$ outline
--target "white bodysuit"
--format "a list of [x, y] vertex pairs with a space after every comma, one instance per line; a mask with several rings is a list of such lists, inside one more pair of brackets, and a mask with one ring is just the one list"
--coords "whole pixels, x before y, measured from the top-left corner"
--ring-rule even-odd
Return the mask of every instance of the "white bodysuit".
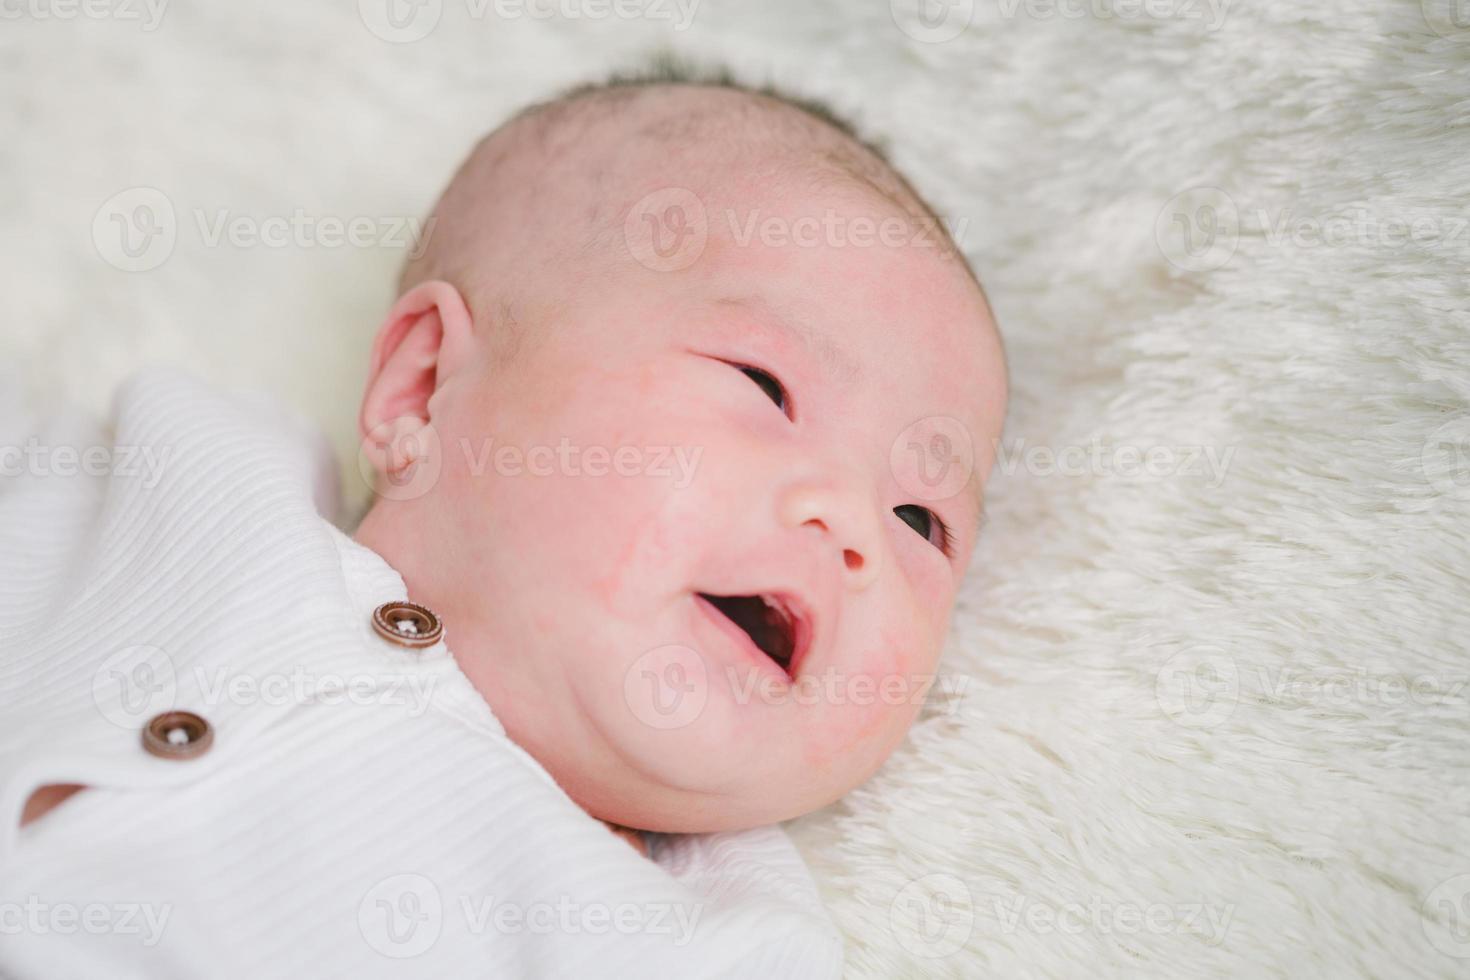
[[[330, 450], [264, 401], [221, 395], [182, 374], [149, 371], [119, 389], [110, 426], [65, 418], [37, 428], [7, 404], [0, 413], [0, 976], [11, 978], [244, 978], [744, 976], [821, 978], [840, 975], [842, 946], [799, 855], [778, 827], [733, 834], [654, 837], [649, 861], [573, 804], [534, 760], [512, 743], [442, 641], [418, 650], [387, 641], [370, 624], [375, 608], [408, 598], [402, 579], [386, 562], [333, 527], [336, 485]], [[21, 829], [22, 807], [38, 786], [66, 783], [90, 787]], [[208, 732], [156, 727], [172, 711], [194, 714]], [[147, 731], [182, 750], [176, 759], [147, 749]]]

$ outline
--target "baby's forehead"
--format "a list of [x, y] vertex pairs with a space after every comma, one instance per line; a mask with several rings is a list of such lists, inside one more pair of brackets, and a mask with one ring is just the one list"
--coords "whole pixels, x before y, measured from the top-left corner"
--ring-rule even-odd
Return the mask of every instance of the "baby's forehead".
[[[688, 269], [654, 262], [656, 286], [672, 285], [668, 270], [696, 277], [734, 255], [737, 265], [764, 257], [780, 268], [825, 249], [798, 248], [800, 235], [840, 239], [833, 264], [874, 259], [896, 221], [903, 259], [893, 269], [946, 283], [945, 294], [972, 293], [988, 322], [988, 304], [968, 265], [928, 205], [880, 154], [837, 122], [768, 95], [715, 85], [657, 84], [601, 89], [531, 108], [483, 139], [458, 171], [436, 208], [427, 250], [405, 272], [403, 287], [432, 278], [446, 278], [466, 293], [473, 311], [550, 308], [549, 289], [564, 297], [569, 283], [648, 269], [630, 254], [630, 234], [678, 230], [675, 220], [699, 209], [710, 243]], [[779, 237], [774, 249], [760, 247], [770, 232]], [[859, 234], [878, 247], [860, 247]]]
[[915, 220], [933, 215], [904, 179], [871, 148], [851, 134], [801, 108], [761, 94], [709, 85], [647, 85], [593, 92], [527, 110], [482, 140], [455, 175], [434, 213], [439, 231], [429, 239], [428, 252], [482, 245], [496, 233], [549, 243], [557, 232], [569, 239], [563, 245], [585, 253], [616, 240], [622, 213], [658, 190], [683, 190], [717, 206], [750, 211], [775, 192], [788, 196], [804, 191], [814, 200], [844, 186]]

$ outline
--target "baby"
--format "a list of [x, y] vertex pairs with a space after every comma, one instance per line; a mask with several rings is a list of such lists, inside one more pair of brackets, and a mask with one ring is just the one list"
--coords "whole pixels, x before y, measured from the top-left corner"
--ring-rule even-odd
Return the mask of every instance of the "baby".
[[587, 87], [520, 114], [477, 145], [436, 204], [427, 247], [406, 266], [397, 300], [377, 333], [360, 414], [363, 466], [377, 493], [351, 539], [332, 527], [332, 471], [318, 443], [262, 400], [221, 396], [176, 373], [141, 374], [119, 392], [110, 430], [63, 421], [40, 431], [43, 444], [152, 447], [163, 464], [151, 479], [117, 473], [59, 481], [25, 473], [0, 483], [0, 899], [0, 976], [205, 976], [838, 975], [842, 946], [793, 847], [773, 824], [823, 807], [867, 779], [895, 748], [922, 705], [981, 522], [983, 486], [1007, 401], [1003, 349], [981, 288], [932, 211], [879, 154], [817, 105], [730, 83], [658, 76]]

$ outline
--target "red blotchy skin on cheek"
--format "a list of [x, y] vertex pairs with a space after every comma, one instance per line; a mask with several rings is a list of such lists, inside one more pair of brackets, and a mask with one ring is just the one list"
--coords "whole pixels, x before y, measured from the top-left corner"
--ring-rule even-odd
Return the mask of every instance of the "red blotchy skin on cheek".
[[[910, 704], [923, 684], [922, 673], [914, 668], [910, 651], [922, 647], [917, 626], [907, 633], [889, 628], [882, 630], [878, 644], [865, 652], [858, 667], [837, 674], [831, 688], [838, 703], [824, 705], [819, 719], [812, 727], [812, 738], [806, 749], [806, 765], [822, 768], [850, 753], [856, 745], [878, 742], [889, 748], [900, 741], [920, 706]], [[895, 677], [903, 680], [902, 703], [893, 704], [891, 695], [885, 695], [885, 685], [893, 687]], [[823, 699], [827, 697], [826, 679], [819, 676]], [[860, 685], [854, 682], [859, 678], [872, 679]]]
[[610, 613], [618, 608], [622, 597], [628, 592], [630, 585], [635, 583], [637, 571], [663, 551], [662, 526], [656, 513], [647, 517], [635, 527], [621, 554], [613, 560], [611, 568], [607, 574], [597, 579], [593, 586], [595, 596]]
[[[670, 488], [662, 493], [655, 504], [642, 512], [628, 527], [620, 552], [608, 562], [605, 572], [593, 582], [594, 597], [602, 603], [610, 615], [620, 615], [630, 612], [648, 602], [651, 583], [673, 583], [669, 572], [686, 564], [690, 541], [698, 540], [700, 529], [696, 515], [687, 512], [690, 490]], [[670, 478], [640, 475], [629, 477], [606, 477], [623, 491], [637, 494], [640, 481], [645, 484]], [[662, 597], [676, 599], [679, 595], [671, 593]]]

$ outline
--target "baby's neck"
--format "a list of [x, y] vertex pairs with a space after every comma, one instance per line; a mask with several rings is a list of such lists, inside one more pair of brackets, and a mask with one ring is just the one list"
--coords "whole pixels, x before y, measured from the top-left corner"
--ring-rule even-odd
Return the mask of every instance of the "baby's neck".
[[614, 824], [607, 821], [602, 821], [614, 834], [625, 841], [637, 851], [642, 857], [648, 857], [648, 846], [646, 836], [644, 832]]

